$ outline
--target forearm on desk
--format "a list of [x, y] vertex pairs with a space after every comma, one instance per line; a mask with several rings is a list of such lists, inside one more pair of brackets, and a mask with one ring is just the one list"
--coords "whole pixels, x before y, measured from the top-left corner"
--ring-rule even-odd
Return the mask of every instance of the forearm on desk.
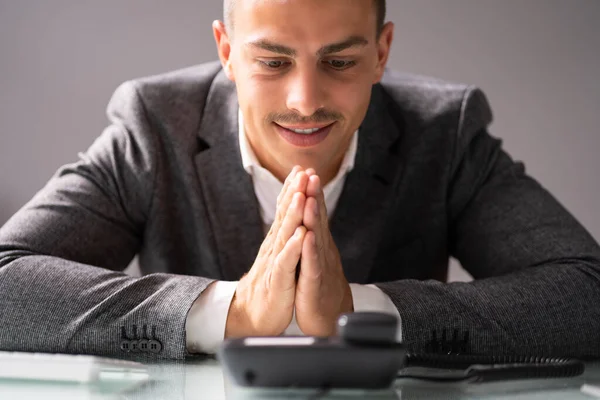
[[407, 280], [377, 284], [393, 301], [404, 318], [403, 331], [403, 341], [410, 350], [417, 352], [427, 351], [435, 341], [441, 350], [454, 340], [465, 341], [465, 347], [458, 351], [475, 354], [505, 354], [582, 357], [600, 357], [600, 314], [597, 305], [600, 298], [599, 283], [600, 260], [584, 260], [560, 260], [555, 264], [532, 267], [502, 276], [478, 280], [466, 283], [456, 282], [448, 284], [434, 281]]
[[92, 354], [114, 357], [126, 357], [132, 354], [121, 347], [124, 340], [139, 340], [148, 336], [161, 343], [156, 352], [137, 352], [137, 356], [151, 358], [168, 358], [183, 359], [186, 355], [183, 329], [186, 312], [210, 280], [204, 278], [167, 274], [152, 274], [137, 279], [121, 273], [53, 257], [39, 255], [17, 256], [15, 252], [0, 252], [0, 303], [5, 306], [0, 314], [0, 348], [10, 351], [17, 351]]

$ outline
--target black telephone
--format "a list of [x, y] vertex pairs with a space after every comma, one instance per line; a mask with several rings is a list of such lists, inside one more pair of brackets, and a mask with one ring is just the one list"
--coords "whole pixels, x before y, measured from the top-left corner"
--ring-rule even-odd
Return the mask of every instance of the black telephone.
[[[337, 336], [325, 338], [280, 336], [276, 337], [251, 337], [225, 340], [219, 350], [217, 356], [238, 385], [247, 387], [346, 388], [379, 389], [390, 387], [396, 378], [407, 377], [435, 380], [451, 380], [490, 381], [494, 380], [575, 376], [583, 373], [584, 365], [579, 360], [535, 357], [506, 357], [426, 354], [410, 354], [401, 343], [395, 341], [398, 322], [396, 316], [372, 312], [358, 312], [341, 315], [337, 322]], [[460, 374], [398, 374], [407, 367], [418, 367], [461, 370]]]

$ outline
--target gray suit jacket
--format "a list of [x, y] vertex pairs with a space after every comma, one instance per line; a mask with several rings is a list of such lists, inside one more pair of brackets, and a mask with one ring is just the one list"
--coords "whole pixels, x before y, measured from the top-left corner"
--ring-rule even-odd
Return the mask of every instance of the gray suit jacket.
[[[155, 340], [153, 349], [144, 353], [147, 357], [182, 358], [186, 356], [184, 325], [189, 307], [213, 279], [238, 280], [251, 266], [262, 240], [262, 224], [250, 176], [243, 170], [238, 144], [237, 101], [235, 88], [216, 62], [124, 84], [116, 92], [107, 109], [111, 124], [77, 163], [62, 167], [44, 188], [0, 230], [0, 349], [69, 352], [124, 356], [121, 346], [128, 340]], [[586, 356], [600, 356], [600, 249], [593, 239], [560, 204], [501, 149], [501, 143], [486, 132], [492, 116], [483, 93], [475, 88], [388, 72], [382, 83], [373, 86], [371, 103], [360, 131], [356, 165], [349, 175], [330, 226], [341, 255], [347, 280], [357, 283], [375, 283], [393, 300], [403, 318], [404, 341], [412, 350]], [[450, 255], [455, 256], [476, 279], [473, 283], [443, 284]], [[121, 272], [138, 253], [143, 277], [134, 279]]]

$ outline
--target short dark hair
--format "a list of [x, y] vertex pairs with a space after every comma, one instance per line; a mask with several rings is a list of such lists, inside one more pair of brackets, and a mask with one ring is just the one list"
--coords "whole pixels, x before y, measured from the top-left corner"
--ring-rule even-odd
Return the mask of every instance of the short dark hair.
[[[385, 23], [386, 9], [386, 0], [374, 0], [374, 6], [376, 10], [376, 17], [377, 37], [379, 37], [383, 29]], [[230, 36], [233, 32], [233, 27], [234, 23], [233, 18], [233, 13], [235, 5], [236, 0], [224, 0], [224, 20], [226, 28]]]

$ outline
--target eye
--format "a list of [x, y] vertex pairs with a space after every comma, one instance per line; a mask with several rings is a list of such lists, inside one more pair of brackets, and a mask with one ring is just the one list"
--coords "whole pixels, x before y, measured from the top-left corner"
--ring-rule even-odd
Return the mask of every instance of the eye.
[[271, 69], [281, 69], [284, 65], [285, 67], [285, 63], [284, 61], [276, 60], [268, 60], [266, 61], [261, 61], [261, 62], [266, 68]]
[[327, 64], [332, 68], [336, 70], [343, 70], [348, 68], [354, 65], [355, 63], [354, 61], [336, 60], [329, 60], [327, 61], [323, 61]]

